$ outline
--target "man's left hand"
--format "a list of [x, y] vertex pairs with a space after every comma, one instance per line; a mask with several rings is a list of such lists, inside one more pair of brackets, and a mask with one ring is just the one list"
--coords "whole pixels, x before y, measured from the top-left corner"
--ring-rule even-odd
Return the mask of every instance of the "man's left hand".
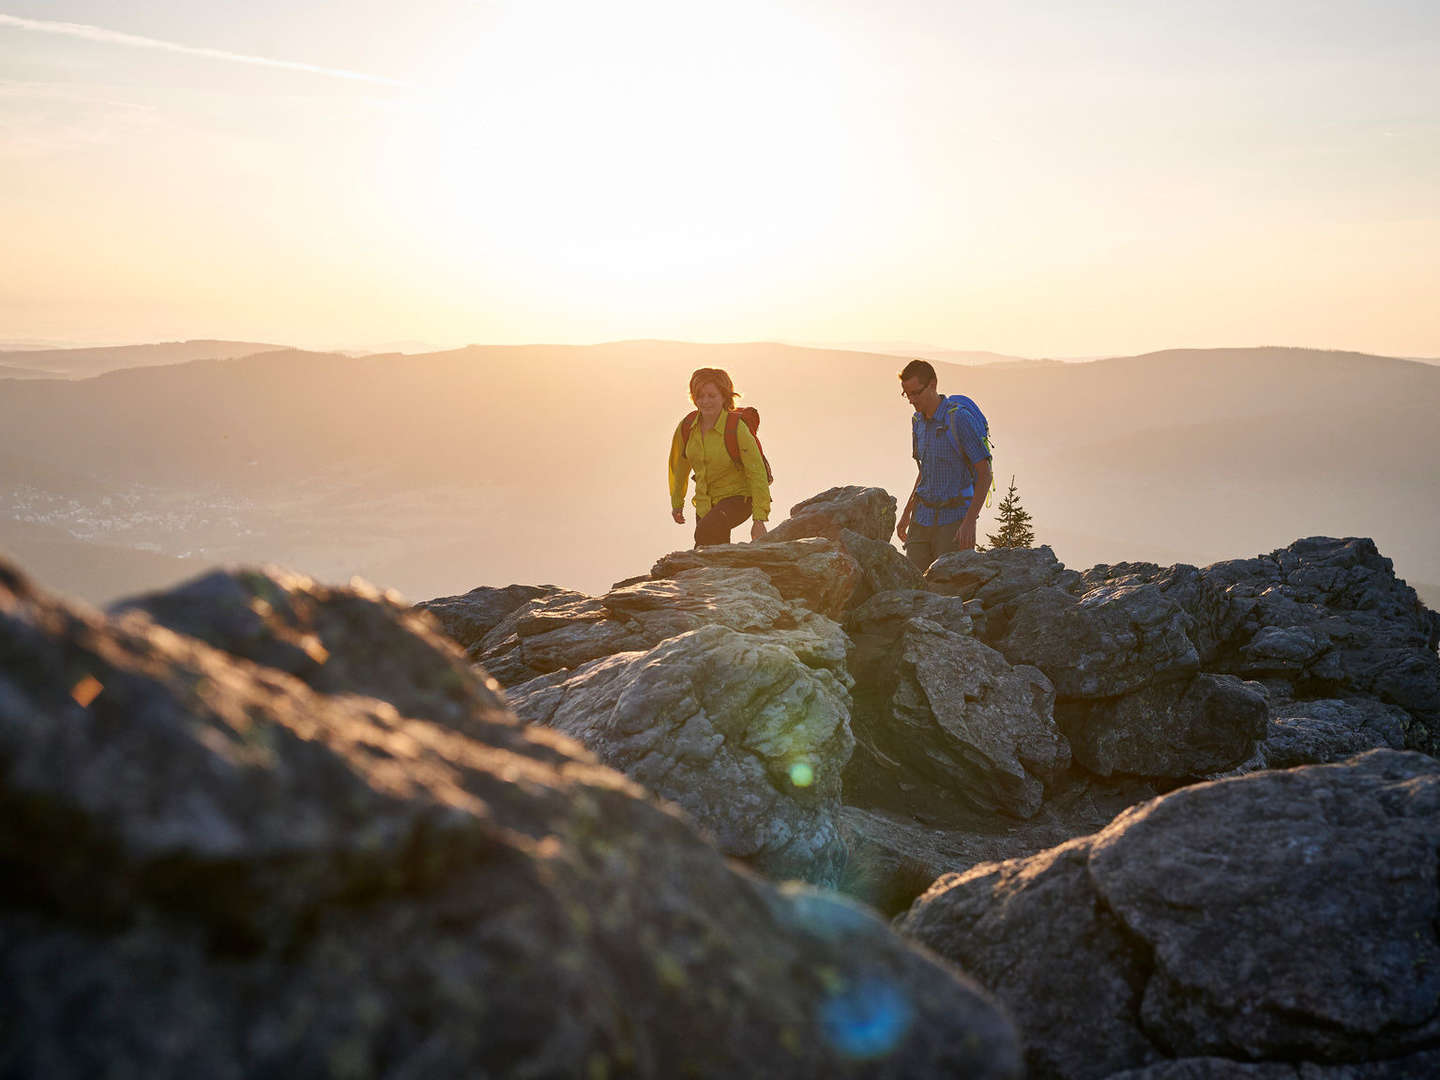
[[955, 534], [956, 550], [973, 550], [976, 545], [976, 521], [962, 521]]

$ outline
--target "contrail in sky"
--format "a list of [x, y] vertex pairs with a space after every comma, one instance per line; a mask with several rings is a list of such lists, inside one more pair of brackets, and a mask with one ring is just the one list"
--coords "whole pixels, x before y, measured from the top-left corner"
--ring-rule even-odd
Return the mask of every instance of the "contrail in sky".
[[109, 30], [84, 24], [23, 18], [0, 13], [0, 27], [8, 26], [23, 29], [82, 38], [93, 41], [153, 49], [255, 65], [291, 70], [372, 83], [403, 87], [409, 86], [400, 80], [308, 64], [240, 54], [212, 48], [192, 46]]

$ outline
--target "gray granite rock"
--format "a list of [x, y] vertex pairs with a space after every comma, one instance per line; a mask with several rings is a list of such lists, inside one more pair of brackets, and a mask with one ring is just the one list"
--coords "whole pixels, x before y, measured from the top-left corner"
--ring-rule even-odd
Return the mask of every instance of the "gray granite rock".
[[1242, 1064], [1267, 1059], [1328, 1065], [1388, 1062], [1431, 1051], [1440, 1033], [1440, 947], [1433, 922], [1440, 900], [1436, 853], [1440, 848], [1440, 764], [1426, 755], [1377, 750], [1340, 764], [1266, 772], [1187, 787], [1127, 811], [1101, 832], [1025, 859], [981, 866], [940, 879], [898, 923], [903, 931], [970, 971], [1011, 1007], [1024, 1032], [1030, 1076], [1096, 1078], [1182, 1059], [1219, 1057]]
[[882, 488], [853, 486], [830, 488], [791, 507], [789, 517], [771, 530], [765, 541], [782, 541], [806, 537], [835, 536], [842, 530], [850, 530], [873, 541], [888, 544], [895, 530], [896, 516], [896, 499]]
[[906, 623], [881, 682], [867, 689], [869, 709], [857, 710], [854, 729], [861, 749], [846, 776], [847, 790], [862, 806], [880, 801], [886, 788], [900, 787], [917, 803], [930, 797], [955, 799], [979, 808], [1028, 818], [1040, 808], [1045, 786], [1069, 765], [1069, 749], [1053, 718], [1054, 693], [1043, 673], [1032, 667], [1012, 665], [1001, 655], [978, 641], [923, 618], [910, 618]]
[[[856, 907], [807, 889], [779, 889], [733, 868], [681, 817], [557, 732], [519, 724], [481, 683], [471, 684], [465, 725], [407, 717], [385, 702], [346, 691], [322, 694], [300, 679], [162, 628], [138, 611], [114, 619], [52, 599], [0, 564], [0, 1072], [63, 1079], [99, 1076], [875, 1076], [958, 1075], [1014, 1079], [1020, 1072], [1016, 1032], [987, 995]], [[435, 634], [447, 665], [457, 646]]]
[[1078, 702], [1057, 707], [1056, 719], [1070, 744], [1075, 762], [1097, 775], [1107, 777], [1115, 773], [1173, 779], [1201, 778], [1235, 768], [1251, 757], [1267, 734], [1268, 704], [1261, 690], [1234, 677], [1200, 674], [1186, 682], [1154, 683], [1112, 701]]
[[717, 545], [672, 553], [663, 557], [653, 565], [650, 576], [656, 579], [673, 577], [684, 571], [709, 567], [732, 569], [758, 569], [766, 575], [782, 597], [799, 602], [811, 610], [838, 619], [846, 609], [862, 577], [861, 567], [839, 541], [825, 538], [804, 538], [770, 543]]
[[512, 688], [508, 699], [522, 720], [555, 728], [578, 739], [608, 764], [688, 811], [728, 855], [746, 858], [768, 875], [833, 884], [845, 863], [845, 850], [838, 823], [842, 771], [853, 750], [847, 685], [831, 671], [809, 667], [779, 641], [721, 626], [710, 626], [668, 639], [649, 651], [621, 654]]

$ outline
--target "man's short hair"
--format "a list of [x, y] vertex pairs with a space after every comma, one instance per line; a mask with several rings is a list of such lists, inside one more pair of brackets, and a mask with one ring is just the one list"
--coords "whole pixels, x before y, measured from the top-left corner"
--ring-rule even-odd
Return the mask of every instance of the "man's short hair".
[[936, 373], [932, 365], [928, 361], [916, 358], [908, 362], [899, 374], [899, 378], [902, 383], [908, 379], [916, 378], [920, 379], [923, 386], [937, 381]]

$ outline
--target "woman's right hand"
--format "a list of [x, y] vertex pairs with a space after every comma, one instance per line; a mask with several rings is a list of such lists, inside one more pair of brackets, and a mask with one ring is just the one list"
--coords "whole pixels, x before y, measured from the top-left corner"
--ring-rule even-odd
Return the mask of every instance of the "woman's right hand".
[[672, 512], [672, 518], [676, 524], [682, 525], [685, 523], [685, 519], [683, 509], [674, 509]]

